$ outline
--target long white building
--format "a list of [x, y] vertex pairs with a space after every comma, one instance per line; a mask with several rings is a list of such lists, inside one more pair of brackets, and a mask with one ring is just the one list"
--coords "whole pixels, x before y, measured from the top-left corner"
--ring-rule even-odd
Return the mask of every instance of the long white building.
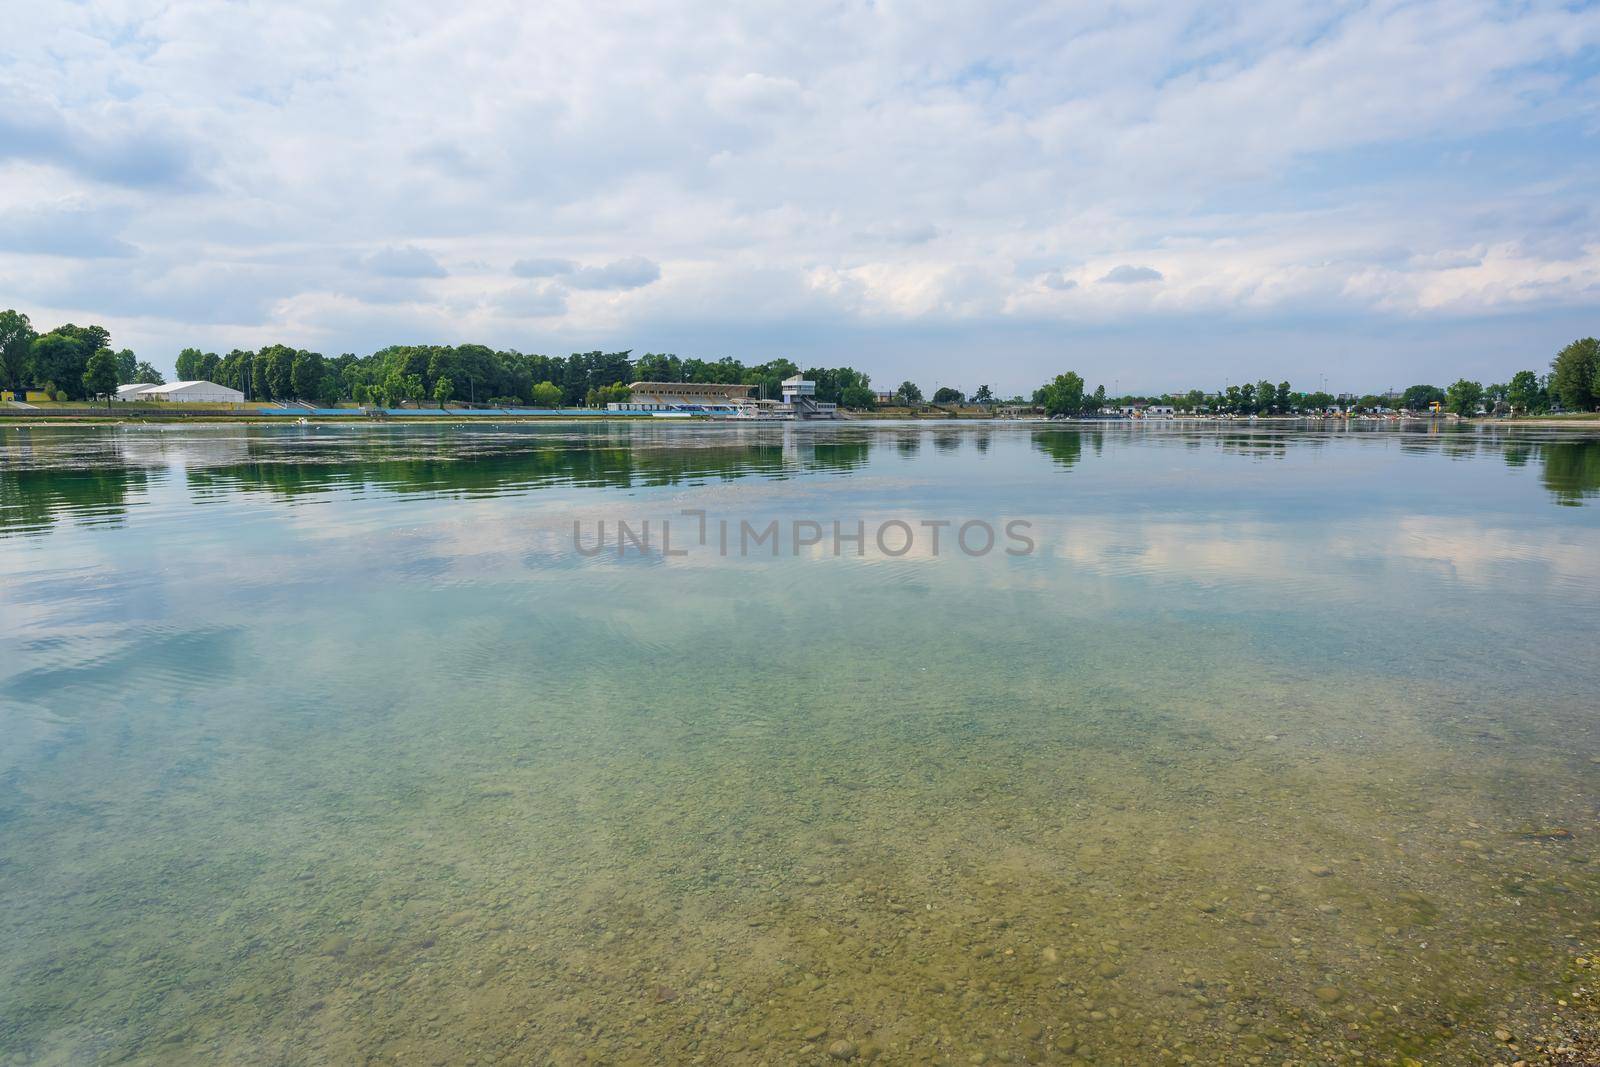
[[119, 400], [153, 400], [173, 402], [242, 404], [245, 398], [241, 391], [203, 380], [174, 382], [163, 385], [136, 384], [119, 387], [116, 395]]

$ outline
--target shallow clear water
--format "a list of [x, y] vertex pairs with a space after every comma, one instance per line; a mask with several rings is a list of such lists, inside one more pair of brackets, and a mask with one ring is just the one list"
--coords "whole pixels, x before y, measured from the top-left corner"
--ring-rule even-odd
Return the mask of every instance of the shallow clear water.
[[[1565, 1029], [1580, 958], [1600, 950], [1600, 656], [1600, 437], [1558, 432], [1325, 432], [856, 424], [825, 426], [550, 425], [491, 428], [0, 428], [0, 1063], [792, 1063], [845, 1055], [888, 1062], [1507, 1062]], [[998, 533], [986, 555], [951, 543], [969, 519]], [[652, 531], [649, 551], [615, 551], [617, 522]], [[779, 541], [740, 551], [741, 520], [756, 534], [776, 519]]]

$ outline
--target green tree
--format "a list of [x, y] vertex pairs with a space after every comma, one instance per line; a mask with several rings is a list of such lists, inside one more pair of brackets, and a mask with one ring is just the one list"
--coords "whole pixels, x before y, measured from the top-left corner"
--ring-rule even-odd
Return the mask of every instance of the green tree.
[[129, 349], [124, 349], [116, 353], [116, 359], [119, 385], [134, 383], [140, 380], [135, 377], [139, 364], [135, 353]]
[[1407, 388], [1402, 395], [1401, 406], [1406, 410], [1414, 412], [1420, 412], [1429, 410], [1432, 403], [1438, 402], [1443, 403], [1447, 398], [1445, 391], [1435, 386], [1418, 384]]
[[175, 372], [179, 381], [192, 381], [202, 379], [200, 364], [204, 357], [199, 349], [191, 347], [186, 347], [177, 356], [175, 362]]
[[325, 372], [316, 392], [316, 400], [321, 406], [331, 408], [338, 404], [342, 395], [342, 385], [339, 375], [330, 369]]
[[1507, 401], [1514, 413], [1526, 415], [1539, 409], [1542, 392], [1538, 376], [1533, 370], [1522, 370], [1513, 374], [1507, 386]]
[[339, 372], [344, 393], [359, 403], [366, 403], [370, 398], [366, 391], [369, 385], [370, 369], [355, 361], [343, 367]]
[[933, 394], [933, 404], [960, 404], [966, 399], [963, 392], [951, 387], [941, 387]]
[[28, 316], [15, 310], [0, 311], [0, 389], [21, 390], [26, 386], [30, 365], [30, 354], [31, 346], [37, 335], [31, 326]]
[[156, 385], [165, 384], [164, 376], [147, 361], [141, 361], [136, 364], [133, 374], [128, 380], [119, 384], [129, 384], [134, 383]]
[[391, 366], [384, 378], [374, 386], [375, 394], [386, 407], [401, 407], [409, 400], [420, 400], [425, 395], [425, 388], [421, 376], [414, 374], [408, 375], [398, 366]]
[[[847, 391], [862, 388], [870, 388], [870, 380], [868, 376], [850, 367], [830, 368], [812, 367], [803, 372], [805, 378], [815, 383], [816, 388], [815, 399], [823, 403], [845, 403], [844, 396]], [[859, 396], [859, 392], [851, 395]]]
[[[90, 358], [101, 349], [109, 347], [109, 334], [100, 326], [79, 327], [69, 323], [35, 338], [30, 346], [31, 373], [35, 382], [53, 384], [70, 399], [80, 399], [86, 395], [84, 378]], [[115, 374], [115, 359], [112, 355], [111, 365]]]
[[739, 379], [740, 383], [758, 386], [758, 397], [765, 399], [777, 399], [781, 397], [782, 381], [799, 373], [798, 366], [786, 358], [779, 358], [746, 370]]
[[974, 403], [982, 405], [990, 404], [994, 402], [994, 397], [989, 385], [985, 384], [981, 384], [973, 395], [973, 399]]
[[198, 379], [216, 382], [220, 373], [221, 359], [216, 353], [208, 353], [203, 356], [197, 369]]
[[268, 363], [264, 350], [252, 357], [247, 364], [250, 384], [246, 391], [255, 400], [266, 401], [274, 398], [268, 371]]
[[118, 368], [116, 355], [108, 348], [100, 348], [89, 357], [82, 378], [83, 384], [89, 396], [104, 396], [109, 403], [110, 398], [115, 395], [118, 387]]
[[261, 356], [266, 365], [268, 382], [274, 399], [281, 400], [292, 399], [294, 395], [293, 365], [297, 354], [295, 350], [283, 345], [275, 345], [263, 350]]
[[585, 402], [589, 407], [602, 408], [612, 403], [625, 403], [631, 397], [631, 388], [626, 384], [619, 382], [610, 385], [591, 388], [585, 395]]
[[249, 398], [252, 392], [251, 370], [252, 352], [235, 349], [220, 360], [215, 377], [210, 379], [228, 387], [241, 390]]
[[1588, 411], [1595, 406], [1597, 397], [1596, 378], [1600, 370], [1600, 341], [1590, 337], [1575, 341], [1564, 347], [1553, 361], [1549, 387], [1566, 408], [1575, 411]]
[[552, 382], [544, 381], [533, 386], [531, 400], [533, 405], [538, 408], [553, 409], [560, 408], [562, 401], [562, 389]]
[[1278, 405], [1277, 391], [1274, 385], [1268, 381], [1262, 380], [1256, 385], [1256, 400], [1259, 412], [1270, 414], [1275, 411]]
[[1049, 416], [1073, 416], [1081, 413], [1084, 405], [1084, 383], [1082, 378], [1074, 372], [1069, 372], [1059, 375], [1041, 389], [1039, 399]]
[[875, 395], [870, 386], [865, 385], [852, 384], [842, 389], [836, 402], [847, 408], [857, 410], [872, 410], [876, 405]]
[[252, 400], [287, 400], [294, 398], [295, 388], [293, 369], [298, 352], [285, 345], [280, 344], [263, 347], [251, 360], [251, 387]]
[[636, 381], [667, 382], [683, 382], [683, 361], [675, 355], [667, 354], [645, 353], [635, 364], [634, 373]]
[[375, 385], [376, 393], [384, 407], [395, 407], [403, 403], [408, 394], [406, 376], [401, 368], [392, 366], [382, 380]]
[[1482, 406], [1492, 414], [1498, 415], [1509, 413], [1509, 383], [1493, 383], [1484, 387]]
[[311, 399], [317, 395], [325, 372], [325, 361], [321, 353], [302, 351], [295, 352], [290, 365], [290, 385], [294, 397], [300, 399]]
[[902, 381], [896, 392], [896, 400], [901, 406], [914, 407], [921, 405], [924, 401], [920, 388], [911, 381]]
[[80, 327], [69, 323], [56, 328], [52, 332], [73, 338], [81, 345], [87, 354], [91, 354], [101, 348], [110, 347], [110, 333], [103, 327], [96, 325]]
[[435, 381], [432, 393], [435, 404], [440, 408], [444, 408], [453, 396], [453, 384], [448, 377], [440, 377]]
[[1283, 413], [1292, 413], [1295, 409], [1294, 399], [1289, 382], [1283, 381], [1277, 384], [1276, 393], [1277, 404]]
[[1484, 395], [1484, 389], [1480, 382], [1460, 379], [1449, 387], [1447, 394], [1447, 405], [1450, 411], [1458, 415], [1467, 416], [1475, 414]]

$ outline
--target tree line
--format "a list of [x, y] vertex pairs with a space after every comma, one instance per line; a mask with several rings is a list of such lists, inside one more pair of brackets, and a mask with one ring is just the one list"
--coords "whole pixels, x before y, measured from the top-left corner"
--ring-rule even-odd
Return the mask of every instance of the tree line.
[[1479, 412], [1530, 415], [1548, 413], [1558, 405], [1570, 411], [1587, 412], [1600, 406], [1600, 341], [1585, 337], [1564, 347], [1553, 360], [1548, 375], [1529, 369], [1516, 372], [1505, 383], [1484, 384], [1463, 378], [1444, 388], [1426, 384], [1413, 385], [1398, 394], [1334, 395], [1325, 391], [1297, 392], [1287, 381], [1232, 384], [1210, 393], [1197, 389], [1180, 394], [1152, 397], [1127, 396], [1108, 399], [1103, 385], [1087, 394], [1084, 379], [1073, 371], [1059, 375], [1034, 392], [1032, 401], [1051, 415], [1075, 416], [1138, 403], [1168, 404], [1178, 411], [1246, 415], [1297, 414], [1326, 411], [1336, 408], [1359, 413], [1400, 410], [1419, 413], [1437, 409], [1468, 417]]
[[[628, 398], [632, 381], [730, 383], [752, 385], [762, 398], [780, 398], [782, 380], [801, 372], [796, 363], [783, 358], [749, 366], [732, 357], [712, 361], [654, 352], [634, 358], [630, 351], [576, 353], [563, 357], [498, 350], [482, 345], [395, 345], [362, 357], [349, 352], [336, 357], [277, 343], [255, 350], [235, 349], [223, 354], [185, 347], [174, 362], [178, 380], [206, 380], [239, 390], [256, 401], [300, 400], [330, 405], [345, 401], [392, 407], [406, 402], [443, 404], [458, 401], [555, 407], [598, 406]], [[119, 385], [141, 382], [163, 384], [161, 374], [130, 351], [112, 352], [109, 332], [102, 327], [67, 324], [41, 334], [34, 331], [27, 316], [14, 310], [0, 313], [0, 389], [46, 391], [53, 397], [77, 400], [114, 393]], [[851, 367], [811, 367], [803, 373], [816, 384], [817, 400], [868, 409], [875, 400], [868, 375]]]
[[[255, 351], [235, 349], [224, 355], [185, 347], [174, 366], [179, 380], [207, 380], [242, 391], [252, 401], [301, 400], [330, 405], [345, 401], [384, 406], [461, 401], [553, 407], [599, 406], [627, 399], [633, 381], [751, 384], [762, 398], [778, 399], [782, 380], [801, 372], [788, 358], [748, 365], [732, 357], [711, 361], [668, 354], [594, 351], [554, 357], [475, 345], [392, 345], [364, 357], [349, 353], [333, 356], [277, 343]], [[1570, 411], [1589, 411], [1600, 405], [1600, 342], [1591, 337], [1571, 342], [1554, 357], [1548, 375], [1522, 369], [1503, 383], [1485, 385], [1464, 378], [1445, 388], [1420, 383], [1394, 395], [1335, 396], [1325, 391], [1295, 391], [1289, 382], [1268, 380], [1156, 397], [1108, 397], [1103, 384], [1090, 394], [1082, 377], [1070, 370], [1035, 390], [1030, 401], [1052, 415], [1078, 415], [1139, 402], [1169, 404], [1179, 411], [1236, 414], [1298, 414], [1339, 408], [1361, 412], [1399, 409], [1418, 413], [1439, 407], [1466, 416], [1480, 410], [1539, 415], [1559, 405]], [[130, 383], [163, 384], [161, 372], [129, 350], [112, 351], [110, 333], [101, 326], [66, 324], [38, 334], [24, 313], [0, 311], [0, 390], [42, 390], [56, 398], [77, 400], [110, 394]], [[817, 400], [861, 410], [877, 406], [869, 375], [850, 367], [811, 367], [803, 375], [815, 383]], [[947, 385], [933, 392], [934, 405], [1000, 403], [986, 383], [970, 396]], [[919, 386], [907, 380], [884, 399], [895, 406], [919, 407], [927, 403]]]
[[164, 384], [163, 376], [150, 363], [139, 360], [131, 350], [112, 351], [109, 333], [102, 327], [65, 324], [41, 335], [34, 331], [27, 316], [14, 310], [0, 311], [0, 390], [40, 389], [62, 399], [77, 399], [114, 393], [119, 385], [135, 383]]

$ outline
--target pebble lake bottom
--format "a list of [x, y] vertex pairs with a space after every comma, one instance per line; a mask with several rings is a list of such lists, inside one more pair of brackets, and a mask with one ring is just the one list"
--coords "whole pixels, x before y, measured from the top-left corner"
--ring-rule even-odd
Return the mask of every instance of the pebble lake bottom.
[[[1491, 428], [1343, 431], [842, 423], [830, 425], [0, 428], [0, 1064], [1384, 1064], [1595, 1063], [1600, 963], [1600, 661], [1600, 435]], [[1029, 521], [1035, 552], [596, 554], [575, 552], [572, 525], [681, 515], [754, 520]]]

